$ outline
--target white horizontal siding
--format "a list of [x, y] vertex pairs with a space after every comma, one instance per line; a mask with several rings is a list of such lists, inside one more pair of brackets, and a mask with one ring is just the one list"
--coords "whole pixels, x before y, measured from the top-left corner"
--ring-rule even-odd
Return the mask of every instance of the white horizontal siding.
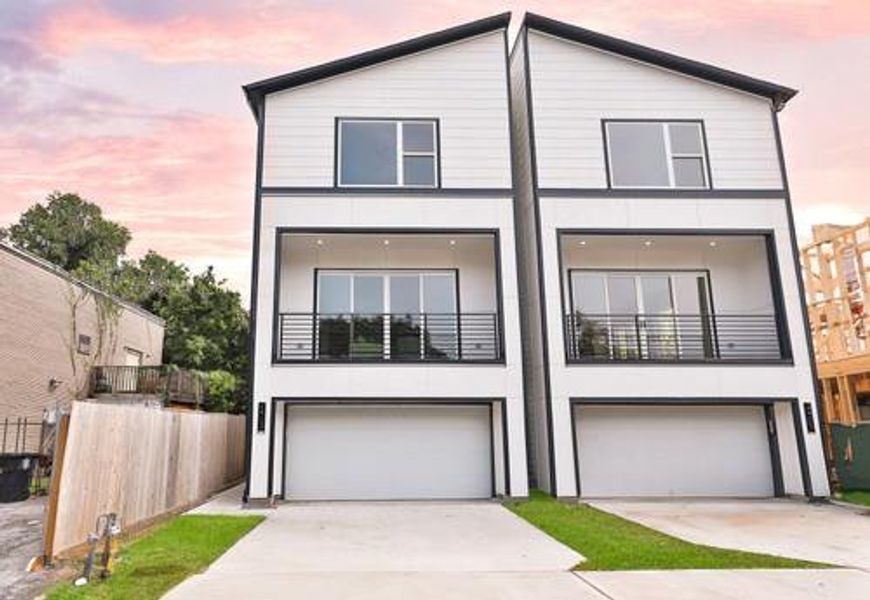
[[263, 182], [265, 186], [302, 186], [329, 187], [334, 184], [335, 117], [431, 117], [440, 119], [442, 187], [511, 187], [509, 124], [504, 38], [502, 31], [498, 31], [308, 85], [266, 96]]
[[543, 188], [602, 188], [607, 187], [601, 120], [611, 118], [668, 119], [702, 119], [705, 124], [714, 187], [718, 189], [778, 189], [782, 187], [769, 102], [764, 99], [539, 33], [530, 30], [529, 37], [533, 109], [539, 186]]

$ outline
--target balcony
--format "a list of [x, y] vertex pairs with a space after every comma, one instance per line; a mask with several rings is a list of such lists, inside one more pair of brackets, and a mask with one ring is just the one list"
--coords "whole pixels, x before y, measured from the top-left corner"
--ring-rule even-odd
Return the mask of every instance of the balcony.
[[772, 315], [727, 315], [585, 314], [579, 313], [565, 315], [565, 333], [568, 347], [567, 356], [569, 361], [778, 361], [786, 357], [779, 343], [776, 318]]
[[204, 376], [199, 373], [182, 369], [169, 365], [145, 366], [113, 365], [113, 366], [94, 366], [90, 372], [89, 395], [100, 401], [135, 402], [152, 402], [157, 404], [199, 407], [206, 398], [206, 384]]
[[502, 356], [498, 316], [494, 313], [436, 314], [431, 313], [409, 314], [377, 314], [371, 315], [349, 314], [291, 313], [280, 315], [280, 340], [278, 352], [280, 360], [304, 360], [338, 362], [428, 362], [497, 361]]
[[274, 363], [501, 363], [504, 359], [500, 306], [500, 275], [497, 267], [496, 238], [493, 233], [384, 234], [374, 233], [282, 233], [279, 237], [279, 264], [275, 280], [278, 291], [273, 359]]
[[770, 257], [773, 240], [766, 235], [667, 235], [649, 236], [560, 234], [563, 298], [563, 329], [567, 363], [693, 362], [698, 363], [767, 363], [791, 360], [775, 260]]

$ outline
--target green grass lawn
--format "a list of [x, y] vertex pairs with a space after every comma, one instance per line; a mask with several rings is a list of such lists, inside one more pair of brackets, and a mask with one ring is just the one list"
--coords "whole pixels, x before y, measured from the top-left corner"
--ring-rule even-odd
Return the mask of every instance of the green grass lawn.
[[866, 506], [870, 507], [870, 491], [866, 490], [851, 490], [847, 491], [844, 491], [837, 494], [837, 498], [843, 501], [858, 505]]
[[821, 568], [832, 566], [799, 560], [693, 544], [583, 504], [571, 504], [560, 502], [539, 491], [533, 491], [530, 500], [505, 503], [509, 509], [535, 526], [587, 558], [574, 569], [593, 571], [624, 570], [704, 569]]
[[243, 536], [263, 520], [262, 516], [183, 515], [175, 518], [140, 537], [123, 547], [115, 563], [112, 575], [106, 581], [98, 581], [95, 577], [87, 586], [75, 587], [70, 583], [61, 584], [51, 589], [47, 595], [47, 600], [88, 599], [125, 599], [146, 600], [159, 598], [170, 589], [191, 575], [202, 571]]

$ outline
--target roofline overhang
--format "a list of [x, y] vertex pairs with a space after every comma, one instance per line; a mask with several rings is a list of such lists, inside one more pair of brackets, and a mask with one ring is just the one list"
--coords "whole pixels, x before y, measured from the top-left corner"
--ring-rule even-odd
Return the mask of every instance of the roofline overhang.
[[421, 36], [333, 61], [251, 83], [242, 87], [253, 115], [259, 119], [258, 108], [267, 94], [296, 87], [410, 55], [479, 35], [507, 28], [511, 18], [510, 11], [459, 25], [454, 27]]
[[603, 34], [539, 15], [526, 12], [521, 27], [523, 27], [646, 63], [696, 78], [769, 99], [777, 111], [781, 110], [789, 100], [797, 94], [797, 90], [771, 82], [751, 77], [732, 71]]

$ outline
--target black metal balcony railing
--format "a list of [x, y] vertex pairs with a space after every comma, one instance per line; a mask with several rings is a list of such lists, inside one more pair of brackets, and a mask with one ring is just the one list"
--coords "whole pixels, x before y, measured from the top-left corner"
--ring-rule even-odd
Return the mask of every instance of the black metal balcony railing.
[[281, 361], [362, 362], [494, 362], [502, 359], [501, 333], [497, 313], [356, 314], [284, 313], [279, 315], [276, 357]]
[[590, 314], [577, 313], [565, 315], [565, 334], [568, 360], [573, 362], [600, 361], [767, 361], [786, 359], [786, 351], [780, 336], [776, 318], [772, 315], [740, 314], [712, 315]]

